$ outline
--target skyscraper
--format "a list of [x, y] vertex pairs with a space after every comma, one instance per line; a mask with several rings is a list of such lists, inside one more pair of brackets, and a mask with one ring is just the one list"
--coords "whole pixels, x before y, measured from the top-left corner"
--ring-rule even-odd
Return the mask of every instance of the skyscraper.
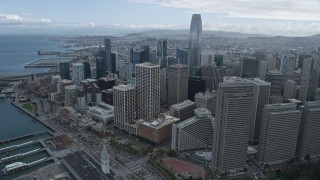
[[112, 66], [111, 51], [111, 42], [109, 38], [105, 38], [104, 42], [105, 48], [105, 70], [111, 72], [112, 72]]
[[221, 66], [223, 65], [223, 55], [221, 54], [215, 54], [214, 57], [214, 62], [216, 62], [216, 65], [220, 67]]
[[116, 53], [111, 53], [111, 73], [116, 73], [117, 69], [116, 71], [116, 65], [118, 54]]
[[248, 80], [253, 84], [254, 92], [255, 94], [253, 103], [254, 109], [253, 115], [254, 115], [250, 125], [249, 142], [256, 144], [258, 142], [259, 138], [262, 115], [264, 106], [269, 103], [269, 99], [270, 93], [271, 84], [268, 82], [258, 79], [260, 78], [255, 78], [252, 80]]
[[242, 60], [241, 69], [241, 77], [244, 78], [252, 78], [257, 77], [259, 76], [259, 72], [258, 70], [259, 66], [257, 65], [259, 65], [259, 61], [256, 60], [256, 58], [246, 58]]
[[105, 76], [106, 74], [105, 63], [106, 63], [104, 59], [100, 57], [97, 57], [96, 60], [96, 78], [98, 79]]
[[188, 59], [189, 71], [189, 75], [192, 76], [200, 76], [201, 74], [201, 70], [200, 65], [201, 67], [200, 55], [202, 48], [202, 24], [201, 15], [199, 14], [193, 14], [190, 27], [190, 34], [189, 51], [188, 55], [189, 55]]
[[167, 68], [160, 68], [160, 97], [161, 105], [163, 105], [167, 104], [168, 100], [168, 90], [167, 73]]
[[281, 59], [280, 71], [282, 75], [289, 75], [294, 73], [295, 65], [296, 62], [295, 57], [294, 55], [283, 55]]
[[136, 134], [136, 130], [129, 125], [134, 123], [135, 115], [135, 88], [131, 85], [120, 85], [118, 86], [113, 87], [113, 93], [114, 113], [115, 114], [114, 121], [114, 126], [121, 130], [123, 130], [130, 133]]
[[91, 78], [91, 74], [90, 63], [88, 62], [83, 62], [84, 72], [84, 79], [86, 79]]
[[165, 39], [159, 39], [157, 42], [157, 59], [158, 63], [160, 66], [160, 68], [166, 68], [168, 66], [167, 49], [167, 39], [163, 38]]
[[244, 167], [247, 156], [249, 129], [249, 125], [253, 117], [252, 115], [254, 111], [253, 107], [254, 95], [253, 87], [252, 83], [238, 77], [224, 77], [223, 83], [219, 83], [219, 88], [217, 96], [216, 119], [214, 127], [213, 156], [213, 165], [214, 169], [223, 172], [229, 171], [234, 172]]
[[271, 83], [270, 97], [271, 96], [281, 96], [283, 87], [283, 77], [280, 71], [273, 70], [269, 70], [266, 75], [266, 81]]
[[181, 64], [185, 64], [186, 66], [188, 63], [188, 49], [182, 48], [177, 47], [176, 50], [176, 57], [177, 61]]
[[320, 101], [317, 101], [313, 102], [309, 102], [305, 103], [303, 110], [302, 120], [300, 129], [298, 146], [297, 148], [298, 154], [301, 159], [304, 159], [306, 155], [310, 155], [311, 159], [319, 157], [320, 155], [319, 148], [320, 150], [320, 130], [319, 132], [320, 123], [319, 119], [320, 115]]
[[205, 81], [205, 89], [209, 89], [211, 91], [215, 89], [215, 85], [214, 81], [215, 77], [215, 66], [216, 68], [215, 64], [207, 64], [200, 67], [202, 68], [201, 72], [201, 76]]
[[313, 58], [308, 58], [303, 61], [303, 66], [301, 80], [300, 84], [299, 99], [301, 101], [304, 103], [305, 101], [309, 101], [313, 100], [316, 94], [316, 90], [318, 85], [319, 71], [320, 64], [320, 60]]
[[70, 79], [70, 71], [69, 62], [60, 62], [59, 64], [59, 68], [61, 79]]
[[80, 83], [84, 78], [84, 68], [82, 63], [73, 63], [72, 66], [72, 80], [74, 84], [80, 84]]
[[136, 65], [136, 83], [137, 105], [137, 118], [142, 119], [150, 117], [156, 117], [160, 111], [160, 66], [158, 65], [153, 64], [149, 63], [144, 63]]
[[183, 64], [177, 64], [169, 66], [168, 71], [168, 105], [170, 106], [184, 101], [187, 100], [188, 96], [188, 66]]
[[207, 90], [205, 93], [201, 92], [197, 93], [195, 96], [195, 101], [198, 109], [199, 108], [205, 108], [209, 110], [212, 114], [215, 114], [216, 102], [216, 92]]
[[298, 138], [299, 130], [301, 119], [301, 111], [297, 110], [297, 103], [288, 103], [286, 104], [277, 104], [267, 105], [264, 107], [262, 119], [261, 128], [259, 139], [258, 156], [258, 160], [262, 163], [271, 165], [272, 164], [278, 164], [286, 162], [286, 161], [295, 157], [296, 149]]
[[297, 83], [293, 80], [288, 80], [284, 83], [283, 94], [283, 98], [286, 99], [296, 99], [297, 91]]

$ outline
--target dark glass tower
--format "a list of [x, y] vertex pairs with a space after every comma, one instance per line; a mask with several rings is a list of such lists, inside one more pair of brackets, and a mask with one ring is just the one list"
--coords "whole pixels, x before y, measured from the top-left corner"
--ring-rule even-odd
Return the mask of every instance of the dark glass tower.
[[60, 62], [59, 64], [59, 68], [61, 79], [70, 79], [70, 71], [69, 62]]
[[179, 64], [183, 64], [187, 65], [188, 64], [187, 60], [188, 56], [188, 50], [186, 49], [181, 48], [177, 47], [176, 50], [176, 58], [179, 63]]
[[98, 79], [105, 76], [106, 71], [105, 68], [105, 62], [103, 58], [99, 57], [97, 57], [96, 60], [96, 78]]
[[198, 78], [201, 74], [201, 66], [200, 55], [202, 48], [201, 46], [202, 42], [202, 24], [201, 15], [199, 14], [193, 14], [190, 27], [190, 33], [189, 52], [189, 57], [188, 61], [189, 69], [189, 75], [192, 76], [198, 76]]
[[91, 74], [90, 63], [88, 62], [83, 62], [84, 72], [84, 79], [86, 79], [91, 78]]
[[167, 39], [159, 39], [157, 42], [157, 59], [158, 63], [160, 66], [160, 68], [166, 68], [168, 66], [167, 55]]
[[107, 38], [104, 40], [105, 50], [105, 62], [106, 60], [105, 67], [106, 65], [105, 70], [111, 72], [112, 72], [112, 66], [111, 51], [111, 42], [109, 38]]

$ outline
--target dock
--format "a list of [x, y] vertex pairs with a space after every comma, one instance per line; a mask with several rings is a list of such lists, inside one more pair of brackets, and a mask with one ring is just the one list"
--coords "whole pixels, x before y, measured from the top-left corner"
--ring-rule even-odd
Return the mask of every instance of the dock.
[[6, 168], [6, 167], [2, 169], [2, 174], [6, 176], [7, 175], [21, 171], [25, 169], [27, 169], [31, 167], [44, 162], [50, 161], [53, 159], [51, 158], [44, 158], [40, 159], [36, 161], [29, 163], [23, 163], [21, 162], [17, 165], [12, 167]]
[[[43, 131], [41, 132], [28, 134], [21, 136], [20, 136], [13, 138], [1, 141], [0, 140], [0, 144], [5, 144], [5, 143], [21, 139], [34, 136], [42, 134], [49, 133], [51, 135], [53, 134], [49, 131]], [[0, 152], [1, 154], [1, 150]]]
[[43, 148], [39, 148], [25, 153], [22, 153], [18, 154], [3, 158], [0, 159], [0, 164], [6, 163], [8, 162], [12, 162], [16, 160], [24, 158], [26, 156], [31, 155], [35, 153], [40, 152], [46, 150]]
[[3, 153], [4, 153], [16, 150], [22, 147], [36, 143], [38, 142], [35, 141], [30, 141], [28, 142], [16, 145], [8, 146], [10, 147], [5, 147], [0, 149], [0, 154]]

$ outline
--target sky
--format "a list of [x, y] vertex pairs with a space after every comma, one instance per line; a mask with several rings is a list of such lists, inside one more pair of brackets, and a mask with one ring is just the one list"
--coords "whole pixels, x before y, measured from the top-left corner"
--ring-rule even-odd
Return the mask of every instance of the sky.
[[71, 33], [82, 32], [95, 32], [106, 33], [110, 32], [143, 31], [153, 29], [189, 29], [191, 18], [193, 13], [201, 13], [203, 25], [203, 30], [238, 32], [254, 34], [294, 36], [307, 36], [320, 33], [320, 0], [0, 0], [0, 34], [21, 33], [42, 33], [67, 32]]

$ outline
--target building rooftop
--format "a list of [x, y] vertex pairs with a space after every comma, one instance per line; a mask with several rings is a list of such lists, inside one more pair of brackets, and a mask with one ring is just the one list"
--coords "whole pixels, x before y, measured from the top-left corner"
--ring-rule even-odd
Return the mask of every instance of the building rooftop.
[[242, 82], [246, 82], [246, 80], [242, 78], [234, 76], [232, 77], [224, 77], [223, 79], [223, 83], [227, 83]]
[[77, 88], [77, 86], [75, 85], [67, 85], [69, 86], [65, 86], [65, 90], [76, 90]]
[[190, 105], [194, 104], [196, 103], [190, 100], [184, 100], [186, 101], [176, 104], [172, 105], [171, 107], [179, 109]]
[[132, 90], [136, 88], [132, 85], [130, 84], [127, 85], [121, 84], [117, 86], [114, 86], [113, 89], [115, 89], [123, 91]]
[[250, 79], [250, 83], [251, 82], [257, 85], [271, 85], [271, 83], [260, 79], [261, 78], [253, 78], [255, 79]]
[[155, 64], [147, 62], [143, 62], [145, 63], [138, 64], [135, 66], [144, 67], [150, 67], [151, 68], [156, 67], [160, 67], [160, 65]]
[[194, 111], [196, 115], [196, 116], [201, 117], [207, 117], [211, 115], [211, 111], [207, 110], [209, 109], [203, 108], [198, 108], [194, 110]]
[[159, 117], [157, 118], [142, 119], [138, 120], [138, 124], [139, 123], [158, 129], [161, 128], [167, 125], [171, 124], [180, 120], [180, 118], [178, 118], [165, 114], [159, 114]]

